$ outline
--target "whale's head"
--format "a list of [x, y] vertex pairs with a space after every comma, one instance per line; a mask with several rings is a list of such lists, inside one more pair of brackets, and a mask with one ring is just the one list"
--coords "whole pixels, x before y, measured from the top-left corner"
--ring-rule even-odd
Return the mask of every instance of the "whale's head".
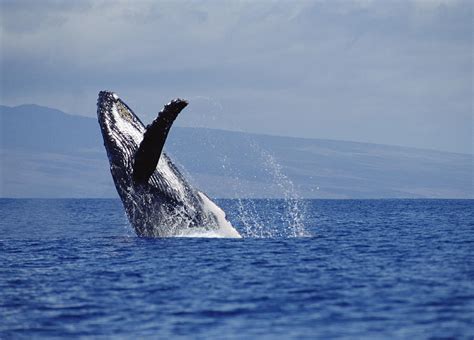
[[142, 140], [145, 129], [143, 124], [130, 108], [113, 92], [105, 91], [101, 91], [98, 98], [97, 109], [98, 120], [100, 125], [104, 141], [104, 145], [110, 162], [110, 168], [115, 181], [120, 183], [122, 188], [132, 187], [131, 175], [133, 171], [133, 162], [134, 156]]

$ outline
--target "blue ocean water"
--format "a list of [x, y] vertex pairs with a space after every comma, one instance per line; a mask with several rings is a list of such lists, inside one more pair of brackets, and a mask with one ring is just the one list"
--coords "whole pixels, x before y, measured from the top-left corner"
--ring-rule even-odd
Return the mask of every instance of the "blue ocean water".
[[[146, 239], [136, 237], [129, 227], [119, 200], [31, 200], [0, 199], [0, 338], [69, 337], [229, 338], [403, 338], [474, 338], [474, 200], [310, 200], [290, 203], [279, 200], [223, 200], [219, 202], [235, 225], [246, 237], [242, 240], [191, 238]], [[306, 237], [294, 237], [303, 227]]]

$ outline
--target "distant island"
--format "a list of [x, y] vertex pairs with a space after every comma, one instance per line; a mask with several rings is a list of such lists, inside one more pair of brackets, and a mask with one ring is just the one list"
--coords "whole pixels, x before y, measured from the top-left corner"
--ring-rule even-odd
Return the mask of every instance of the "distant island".
[[[190, 176], [197, 187], [201, 188], [216, 198], [283, 198], [289, 194], [305, 198], [474, 198], [473, 177], [473, 155], [403, 147], [343, 141], [284, 137], [200, 128], [172, 127], [166, 149]], [[22, 105], [15, 107], [0, 106], [1, 133], [0, 138], [0, 197], [89, 198], [106, 198], [117, 197], [109, 172], [108, 163], [96, 119], [87, 117], [70, 115], [58, 110], [35, 105]]]

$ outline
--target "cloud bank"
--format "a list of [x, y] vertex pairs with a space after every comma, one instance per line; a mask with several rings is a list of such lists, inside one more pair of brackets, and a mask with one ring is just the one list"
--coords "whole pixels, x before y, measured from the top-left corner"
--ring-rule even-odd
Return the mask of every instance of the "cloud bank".
[[472, 3], [467, 1], [241, 1], [70, 1], [1, 1], [1, 103], [8, 105], [35, 103], [58, 108], [72, 113], [94, 116], [97, 91], [108, 88], [119, 93], [148, 122], [171, 97], [184, 97], [192, 101], [189, 109], [177, 123], [184, 126], [200, 126], [306, 137], [339, 139], [411, 146], [472, 153], [473, 105]]

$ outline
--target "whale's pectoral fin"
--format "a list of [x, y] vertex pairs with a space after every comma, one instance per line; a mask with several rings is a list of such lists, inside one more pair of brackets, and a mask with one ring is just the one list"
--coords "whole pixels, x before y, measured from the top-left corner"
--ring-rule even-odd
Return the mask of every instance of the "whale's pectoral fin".
[[188, 104], [185, 100], [179, 99], [175, 99], [166, 105], [155, 120], [151, 124], [147, 126], [143, 139], [135, 155], [133, 165], [133, 178], [136, 183], [146, 183], [155, 170], [159, 160], [170, 128], [177, 116]]

